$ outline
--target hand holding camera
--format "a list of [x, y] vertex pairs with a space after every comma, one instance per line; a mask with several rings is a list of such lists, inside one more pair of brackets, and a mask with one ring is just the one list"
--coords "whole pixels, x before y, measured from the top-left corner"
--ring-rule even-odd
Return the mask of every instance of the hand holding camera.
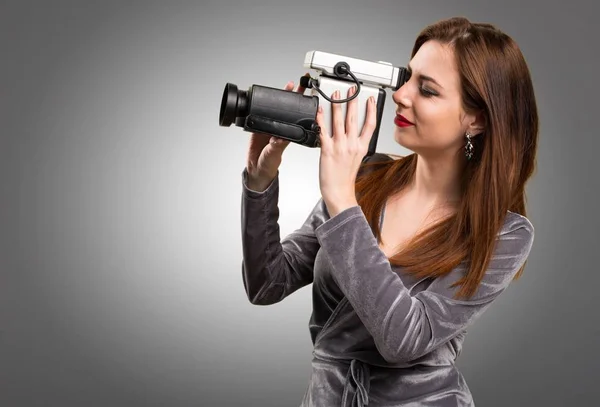
[[[332, 119], [334, 110], [342, 117], [346, 116], [348, 102], [352, 100], [357, 108], [356, 123], [361, 130], [365, 123], [368, 103], [370, 99], [375, 101], [376, 124], [363, 162], [375, 153], [380, 125], [386, 97], [386, 88], [396, 90], [408, 80], [409, 74], [405, 67], [396, 67], [389, 63], [381, 61], [374, 62], [318, 51], [310, 51], [305, 55], [304, 67], [317, 70], [319, 74], [317, 78], [312, 78], [307, 74], [300, 78], [298, 89], [292, 93], [293, 83], [288, 83], [284, 90], [260, 85], [251, 85], [247, 91], [238, 90], [237, 86], [231, 83], [226, 84], [222, 97], [219, 121], [220, 126], [227, 127], [233, 124], [247, 131], [252, 132], [248, 154], [247, 170], [255, 190], [264, 190], [276, 176], [283, 152], [290, 142], [313, 148], [321, 147], [320, 133], [322, 125], [324, 134], [333, 135]], [[352, 88], [356, 88], [356, 92], [346, 99], [331, 100], [330, 96], [336, 91], [343, 96]], [[319, 124], [316, 119], [319, 106], [322, 110]], [[311, 89], [311, 95], [303, 95], [306, 89]]]
[[[275, 178], [279, 167], [282, 161], [282, 155], [290, 141], [265, 133], [253, 132], [250, 137], [249, 147], [247, 157], [248, 187], [255, 191], [261, 192], [265, 190]], [[290, 80], [283, 89], [290, 92], [295, 84]], [[295, 92], [303, 95], [305, 88], [299, 85]]]

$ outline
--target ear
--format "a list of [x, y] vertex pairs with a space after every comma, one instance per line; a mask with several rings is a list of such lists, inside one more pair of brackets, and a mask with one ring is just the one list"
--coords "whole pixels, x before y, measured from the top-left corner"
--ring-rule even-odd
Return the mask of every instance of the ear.
[[482, 110], [471, 114], [468, 114], [466, 118], [467, 124], [467, 132], [472, 135], [478, 135], [484, 132], [486, 128], [486, 118], [484, 113]]

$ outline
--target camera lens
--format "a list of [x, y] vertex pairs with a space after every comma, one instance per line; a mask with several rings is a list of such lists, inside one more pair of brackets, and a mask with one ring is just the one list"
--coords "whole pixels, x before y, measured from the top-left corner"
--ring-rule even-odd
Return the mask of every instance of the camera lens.
[[238, 91], [237, 86], [231, 83], [227, 83], [223, 93], [220, 111], [219, 122], [220, 126], [228, 127], [234, 122], [237, 117], [246, 116], [248, 93], [247, 91]]

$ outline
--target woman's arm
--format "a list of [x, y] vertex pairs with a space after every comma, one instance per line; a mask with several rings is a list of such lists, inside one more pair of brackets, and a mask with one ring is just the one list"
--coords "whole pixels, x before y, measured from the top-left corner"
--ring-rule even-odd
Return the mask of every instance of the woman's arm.
[[313, 268], [316, 254], [320, 247], [313, 230], [329, 218], [323, 199], [319, 200], [301, 227], [290, 234], [280, 241], [280, 231], [278, 223], [279, 213], [278, 203], [279, 191], [278, 175], [264, 192], [251, 191], [247, 185], [247, 168], [242, 171], [243, 186], [241, 211], [243, 256], [242, 271], [244, 287], [251, 303], [258, 305], [270, 305], [281, 301], [296, 290], [313, 282]]
[[413, 360], [430, 352], [462, 331], [476, 320], [508, 286], [514, 276], [527, 259], [533, 243], [534, 229], [528, 219], [520, 215], [509, 212], [504, 225], [497, 238], [495, 250], [488, 269], [476, 293], [468, 300], [459, 300], [452, 298], [459, 287], [449, 287], [462, 277], [465, 269], [462, 264], [446, 276], [435, 279], [427, 289], [412, 296], [399, 277], [392, 269], [388, 259], [379, 247], [360, 206], [356, 205], [341, 212], [318, 227], [315, 232], [320, 244], [331, 264], [333, 277], [363, 323], [371, 334], [380, 353], [389, 363], [400, 363]]
[[[245, 167], [242, 173], [243, 186], [241, 215], [243, 256], [242, 271], [244, 286], [250, 302], [257, 305], [269, 305], [279, 302], [300, 288], [313, 282], [313, 270], [315, 258], [320, 246], [319, 242], [315, 234], [315, 229], [327, 221], [330, 217], [323, 199], [319, 199], [301, 227], [290, 234], [280, 241], [280, 231], [278, 223], [279, 213], [278, 203], [279, 191], [279, 172], [274, 180], [261, 192], [251, 190], [248, 186], [248, 174]], [[382, 153], [375, 153], [366, 162], [390, 161], [391, 157]], [[359, 175], [368, 173], [371, 168], [360, 168]]]

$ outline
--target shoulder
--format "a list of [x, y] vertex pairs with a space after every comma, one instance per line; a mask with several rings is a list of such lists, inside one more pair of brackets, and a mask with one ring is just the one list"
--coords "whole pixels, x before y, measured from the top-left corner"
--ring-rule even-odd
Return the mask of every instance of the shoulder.
[[528, 218], [515, 212], [507, 211], [506, 217], [498, 235], [499, 240], [503, 241], [511, 247], [520, 251], [528, 253], [532, 247], [535, 233], [534, 226]]
[[530, 220], [526, 217], [520, 214], [511, 211], [507, 211], [506, 217], [499, 233], [501, 235], [512, 233], [518, 230], [521, 230], [525, 233], [533, 235], [534, 233], [534, 227]]

